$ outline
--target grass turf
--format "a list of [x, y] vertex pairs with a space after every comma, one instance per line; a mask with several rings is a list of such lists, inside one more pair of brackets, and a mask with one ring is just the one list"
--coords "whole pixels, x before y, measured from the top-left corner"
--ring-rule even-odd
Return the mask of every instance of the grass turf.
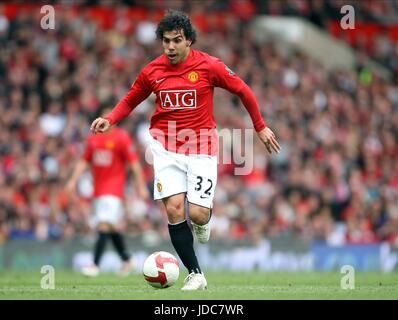
[[184, 292], [180, 290], [185, 274], [181, 275], [177, 283], [172, 287], [165, 289], [154, 289], [148, 285], [140, 274], [133, 274], [123, 279], [112, 274], [102, 274], [95, 278], [88, 278], [78, 273], [71, 271], [55, 270], [55, 290], [45, 290], [40, 287], [41, 280], [44, 275], [38, 272], [0, 272], [0, 299], [71, 299], [75, 300], [86, 299], [108, 299], [157, 300], [165, 299], [170, 300], [218, 300], [265, 300], [294, 299], [391, 299], [398, 300], [398, 273], [387, 274], [379, 273], [355, 273], [355, 290], [344, 290], [340, 288], [340, 282], [343, 275], [337, 272], [333, 273], [259, 273], [255, 272], [245, 273], [224, 272], [216, 273], [209, 272], [205, 274], [209, 284], [208, 290], [193, 292]]

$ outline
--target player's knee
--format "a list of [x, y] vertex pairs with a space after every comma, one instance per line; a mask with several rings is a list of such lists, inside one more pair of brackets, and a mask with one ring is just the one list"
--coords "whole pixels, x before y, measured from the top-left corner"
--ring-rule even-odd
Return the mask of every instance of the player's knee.
[[189, 213], [190, 219], [195, 223], [199, 225], [203, 225], [207, 223], [209, 221], [210, 209], [208, 208], [196, 206], [190, 206]]
[[177, 223], [183, 221], [185, 217], [184, 210], [184, 203], [175, 201], [176, 202], [168, 202], [166, 205], [166, 209], [168, 217], [169, 222], [172, 223]]

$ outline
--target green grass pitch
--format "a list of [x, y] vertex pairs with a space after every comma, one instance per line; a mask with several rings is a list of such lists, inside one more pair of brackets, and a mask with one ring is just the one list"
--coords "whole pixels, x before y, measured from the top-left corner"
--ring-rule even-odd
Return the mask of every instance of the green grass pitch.
[[236, 273], [232, 272], [206, 273], [209, 286], [208, 290], [195, 292], [184, 292], [180, 290], [185, 274], [181, 274], [177, 283], [172, 287], [165, 289], [154, 289], [148, 285], [140, 274], [133, 274], [124, 278], [111, 274], [102, 274], [95, 278], [88, 278], [74, 271], [55, 270], [55, 289], [42, 289], [40, 285], [43, 274], [39, 272], [0, 272], [0, 299], [71, 299], [75, 300], [86, 299], [102, 299], [163, 300], [208, 300], [216, 299], [223, 300], [233, 299], [244, 300], [313, 299], [323, 300], [328, 299], [391, 299], [398, 300], [398, 273], [387, 274], [379, 273], [355, 273], [355, 289], [349, 290], [341, 289], [340, 282], [343, 275], [338, 272], [330, 273], [287, 273], [283, 272], [279, 273]]

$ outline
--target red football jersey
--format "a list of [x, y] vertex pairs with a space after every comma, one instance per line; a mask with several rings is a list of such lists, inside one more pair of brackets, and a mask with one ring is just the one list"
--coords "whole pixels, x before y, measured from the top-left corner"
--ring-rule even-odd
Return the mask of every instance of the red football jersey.
[[112, 195], [123, 198], [127, 170], [126, 165], [137, 160], [137, 156], [134, 150], [134, 146], [132, 140], [126, 132], [119, 128], [114, 128], [106, 133], [98, 134], [89, 136], [87, 142], [83, 157], [83, 159], [91, 164], [94, 183], [94, 196], [108, 195]]
[[188, 56], [182, 63], [174, 65], [170, 63], [165, 55], [160, 56], [143, 68], [128, 93], [118, 104], [107, 117], [111, 124], [116, 123], [128, 115], [133, 109], [153, 92], [156, 96], [156, 110], [151, 119], [150, 134], [163, 144], [168, 151], [188, 154], [204, 154], [217, 155], [218, 139], [213, 113], [213, 99], [214, 87], [220, 87], [240, 96], [250, 115], [256, 131], [264, 130], [265, 124], [261, 117], [257, 103], [252, 92], [244, 82], [219, 59], [200, 51], [190, 49]]

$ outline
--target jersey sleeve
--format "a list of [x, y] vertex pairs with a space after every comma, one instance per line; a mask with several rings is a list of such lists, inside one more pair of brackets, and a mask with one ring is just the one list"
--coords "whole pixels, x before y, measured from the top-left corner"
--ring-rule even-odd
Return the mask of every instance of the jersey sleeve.
[[227, 90], [232, 93], [237, 94], [241, 90], [244, 85], [244, 81], [241, 79], [228, 67], [219, 59], [211, 56], [210, 63], [210, 83], [214, 86], [223, 88]]
[[128, 92], [118, 103], [113, 109], [105, 118], [113, 125], [117, 123], [129, 115], [132, 111], [136, 107], [150, 95], [152, 91], [151, 86], [148, 80], [144, 69], [139, 74], [135, 81]]

